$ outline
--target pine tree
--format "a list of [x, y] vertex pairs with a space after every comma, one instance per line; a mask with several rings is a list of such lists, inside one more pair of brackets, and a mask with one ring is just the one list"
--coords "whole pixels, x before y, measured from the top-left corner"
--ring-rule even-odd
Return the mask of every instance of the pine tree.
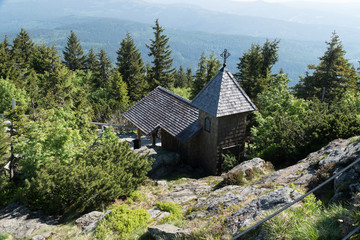
[[94, 72], [96, 71], [96, 67], [98, 63], [98, 61], [95, 53], [93, 48], [92, 47], [89, 51], [89, 52], [86, 57], [85, 66], [84, 65], [85, 70]]
[[195, 78], [191, 91], [191, 98], [194, 98], [201, 90], [205, 85], [206, 83], [206, 75], [207, 71], [206, 66], [207, 59], [204, 52], [202, 52], [198, 63], [198, 67], [196, 71]]
[[30, 38], [26, 30], [22, 29], [21, 30], [20, 32], [13, 41], [12, 54], [12, 56], [16, 63], [20, 65], [23, 69], [27, 66], [30, 61], [30, 57], [34, 48], [34, 44]]
[[359, 86], [357, 86], [359, 78], [354, 67], [349, 62], [345, 57], [345, 52], [338, 35], [334, 32], [331, 38], [330, 42], [325, 42], [328, 46], [327, 50], [322, 57], [319, 58], [320, 62], [317, 66], [313, 65], [308, 65], [309, 69], [314, 71], [311, 75], [307, 71], [304, 78], [300, 78], [300, 82], [294, 87], [296, 95], [303, 98], [309, 98], [316, 97], [322, 101], [329, 102], [336, 101], [340, 99], [343, 93], [347, 91], [354, 92], [359, 90]]
[[127, 84], [128, 88], [129, 96], [131, 101], [137, 101], [141, 99], [144, 95], [145, 91], [145, 70], [143, 61], [141, 57], [141, 54], [138, 49], [137, 49], [133, 39], [128, 32], [125, 37], [120, 44], [121, 46], [117, 53], [117, 63], [118, 69], [122, 76], [122, 80]]
[[188, 87], [188, 81], [186, 73], [185, 73], [182, 65], [177, 69], [179, 70], [174, 73], [175, 78], [174, 87], [177, 88], [184, 88]]
[[13, 63], [12, 59], [11, 54], [10, 44], [9, 43], [6, 34], [3, 41], [3, 42], [0, 43], [0, 78], [7, 79], [12, 79], [12, 77], [14, 74]]
[[252, 44], [250, 49], [246, 52], [239, 58], [240, 62], [237, 67], [240, 72], [234, 75], [238, 78], [241, 86], [248, 95], [252, 99], [256, 100], [257, 96], [269, 87], [271, 83], [270, 75], [272, 67], [278, 60], [278, 55], [277, 53], [279, 40], [271, 41], [267, 40], [262, 47], [258, 44]]
[[192, 70], [191, 68], [187, 68], [186, 74], [187, 80], [187, 87], [190, 87], [191, 89], [194, 80], [193, 77]]
[[70, 36], [68, 37], [67, 46], [66, 44], [65, 49], [63, 52], [65, 65], [71, 70], [80, 70], [84, 68], [85, 61], [86, 59], [86, 55], [85, 57], [80, 43], [77, 37], [73, 31], [70, 31]]
[[53, 70], [61, 65], [61, 60], [59, 56], [58, 57], [58, 52], [55, 45], [53, 45], [49, 47], [44, 44], [39, 45], [41, 46], [35, 46], [33, 52], [33, 53], [31, 58], [30, 67], [38, 73], [43, 74], [46, 72], [50, 72], [55, 71]]
[[110, 83], [109, 82], [110, 77], [110, 73], [112, 65], [110, 59], [105, 51], [106, 50], [101, 49], [97, 55], [97, 65], [95, 73], [95, 87], [98, 88], [105, 88], [109, 87]]
[[211, 53], [209, 59], [205, 56], [204, 52], [200, 55], [200, 59], [198, 63], [198, 68], [196, 72], [195, 79], [192, 85], [191, 94], [191, 98], [194, 98], [202, 89], [215, 75], [218, 71], [221, 64], [220, 63], [219, 59], [217, 59], [213, 53]]
[[159, 26], [158, 19], [157, 19], [153, 28], [154, 32], [154, 40], [150, 39], [151, 44], [145, 46], [151, 51], [148, 55], [153, 57], [151, 72], [150, 71], [151, 76], [150, 85], [151, 89], [153, 89], [158, 85], [168, 88], [172, 86], [174, 80], [173, 77], [174, 68], [172, 68], [173, 59], [171, 57], [171, 52], [170, 47], [168, 43], [169, 39], [166, 35], [162, 34], [164, 30], [163, 28]]
[[208, 60], [207, 61], [207, 70], [206, 83], [208, 83], [215, 75], [218, 72], [221, 65], [221, 64], [218, 58], [215, 57], [214, 53], [211, 53]]

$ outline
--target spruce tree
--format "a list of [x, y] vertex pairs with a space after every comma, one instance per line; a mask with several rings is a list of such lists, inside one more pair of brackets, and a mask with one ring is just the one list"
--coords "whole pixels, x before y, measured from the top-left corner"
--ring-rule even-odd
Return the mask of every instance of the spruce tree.
[[141, 57], [141, 54], [138, 49], [137, 49], [133, 39], [128, 32], [125, 37], [120, 44], [120, 48], [117, 52], [117, 63], [118, 69], [122, 76], [122, 80], [127, 84], [128, 88], [129, 96], [131, 101], [137, 101], [141, 99], [144, 95], [145, 91], [145, 69], [143, 61]]
[[96, 55], [93, 48], [92, 47], [89, 51], [89, 52], [86, 57], [85, 66], [85, 70], [94, 72], [96, 69], [96, 65], [97, 67], [98, 61]]
[[11, 52], [10, 45], [8, 41], [6, 34], [3, 41], [3, 42], [0, 43], [0, 78], [7, 79], [12, 79], [13, 71], [13, 63], [11, 57]]
[[271, 41], [267, 40], [262, 47], [258, 44], [252, 44], [250, 49], [246, 52], [239, 58], [240, 62], [237, 67], [239, 69], [239, 73], [235, 74], [235, 75], [239, 80], [240, 85], [251, 99], [256, 100], [257, 96], [265, 90], [271, 85], [271, 79], [270, 75], [272, 67], [278, 60], [278, 52], [277, 54], [279, 40]]
[[320, 62], [317, 66], [313, 65], [308, 65], [309, 69], [314, 71], [311, 75], [307, 71], [304, 78], [300, 78], [300, 82], [294, 87], [296, 95], [303, 98], [310, 98], [315, 97], [321, 100], [321, 101], [330, 102], [336, 101], [340, 99], [343, 93], [347, 91], [354, 92], [359, 90], [359, 86], [357, 86], [359, 78], [354, 67], [349, 62], [345, 57], [345, 50], [344, 50], [338, 35], [334, 32], [331, 38], [330, 42], [325, 42], [328, 46], [327, 50], [322, 57], [319, 58]]
[[77, 37], [73, 31], [70, 31], [70, 36], [68, 37], [67, 46], [66, 44], [65, 49], [63, 52], [65, 65], [71, 70], [79, 70], [84, 68], [85, 60], [86, 60], [86, 56], [85, 56], [80, 43]]
[[34, 48], [34, 44], [30, 38], [26, 30], [22, 29], [21, 30], [20, 32], [13, 41], [12, 54], [12, 56], [16, 63], [18, 63], [21, 67], [25, 68], [29, 62], [30, 61], [30, 57]]
[[97, 55], [97, 59], [98, 58], [96, 70], [94, 76], [95, 74], [96, 79], [95, 80], [95, 87], [101, 88], [105, 88], [109, 87], [110, 72], [111, 70], [112, 64], [110, 59], [104, 49], [101, 49]]
[[164, 30], [159, 24], [157, 19], [153, 28], [154, 32], [154, 39], [150, 39], [151, 44], [145, 46], [151, 51], [148, 55], [153, 57], [152, 63], [150, 83], [150, 88], [153, 89], [159, 85], [168, 88], [172, 86], [174, 80], [173, 77], [174, 68], [172, 68], [173, 59], [171, 57], [171, 52], [170, 47], [168, 43], [169, 39], [166, 35], [163, 34]]
[[184, 73], [184, 69], [182, 65], [181, 65], [178, 70], [174, 74], [175, 78], [174, 87], [177, 88], [184, 88], [188, 87], [188, 81], [187, 76], [185, 71]]
[[198, 63], [198, 68], [196, 72], [195, 79], [192, 85], [191, 92], [191, 98], [194, 98], [202, 89], [215, 75], [218, 71], [221, 64], [220, 63], [219, 59], [217, 59], [213, 53], [211, 53], [209, 59], [205, 56], [204, 52], [200, 55], [200, 59]]
[[204, 52], [201, 53], [200, 59], [198, 63], [198, 67], [196, 71], [195, 78], [191, 91], [191, 98], [194, 98], [206, 84], [206, 71], [207, 73], [206, 65], [207, 59], [205, 56]]

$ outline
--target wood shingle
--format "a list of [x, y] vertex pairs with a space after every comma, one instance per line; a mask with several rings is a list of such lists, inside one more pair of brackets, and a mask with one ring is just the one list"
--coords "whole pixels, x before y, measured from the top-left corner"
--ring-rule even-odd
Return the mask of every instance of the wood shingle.
[[252, 102], [245, 92], [239, 85], [233, 75], [224, 67], [215, 75], [215, 76], [199, 93], [193, 100], [192, 103], [193, 106], [206, 112], [216, 117], [220, 117], [257, 110], [256, 106]]
[[159, 86], [138, 102], [122, 115], [140, 129], [144, 134], [148, 135], [154, 132], [160, 128], [164, 130], [183, 143], [187, 142], [198, 133], [201, 128], [198, 124], [198, 119], [199, 111], [191, 105], [191, 102]]

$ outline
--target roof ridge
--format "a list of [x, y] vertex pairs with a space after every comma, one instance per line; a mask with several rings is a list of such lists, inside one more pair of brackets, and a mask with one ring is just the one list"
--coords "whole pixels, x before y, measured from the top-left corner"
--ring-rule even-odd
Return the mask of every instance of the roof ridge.
[[256, 110], [257, 110], [257, 108], [253, 102], [252, 102], [250, 98], [242, 88], [235, 78], [230, 71], [226, 69], [226, 73], [229, 75], [230, 79], [234, 82], [236, 86], [244, 97], [249, 104]]
[[163, 87], [159, 86], [155, 88], [158, 89], [178, 99], [186, 103], [191, 105], [191, 101], [190, 101], [187, 99], [186, 99], [179, 95]]
[[224, 71], [223, 72], [224, 68], [223, 66], [214, 77], [209, 80], [211, 81], [207, 82], [207, 83], [201, 90], [194, 98], [191, 102], [191, 105], [200, 95], [201, 97], [202, 92], [204, 92], [212, 82], [212, 80], [216, 78], [217, 76], [218, 75], [222, 73], [223, 75]]

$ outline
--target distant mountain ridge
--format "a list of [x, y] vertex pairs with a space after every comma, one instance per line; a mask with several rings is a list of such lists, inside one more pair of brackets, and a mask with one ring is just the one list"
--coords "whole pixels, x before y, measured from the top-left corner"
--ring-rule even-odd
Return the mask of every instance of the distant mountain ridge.
[[[68, 23], [51, 29], [32, 29], [28, 31], [32, 39], [38, 44], [43, 43], [50, 45], [55, 43], [60, 54], [66, 44], [70, 29], [74, 31], [80, 40], [86, 53], [92, 47], [97, 52], [102, 48], [107, 52], [114, 63], [116, 60], [116, 51], [119, 49], [121, 40], [125, 37], [126, 32], [130, 32], [142, 54], [144, 61], [151, 61], [147, 54], [149, 51], [145, 46], [153, 36], [152, 23], [146, 24], [125, 20], [106, 18], [97, 18], [69, 16], [65, 18], [53, 19], [53, 23], [62, 22]], [[194, 73], [201, 53], [205, 52], [206, 56], [213, 52], [219, 58], [220, 53], [226, 48], [231, 52], [231, 56], [228, 60], [228, 68], [234, 73], [238, 71], [236, 67], [239, 62], [239, 58], [243, 53], [249, 49], [252, 43], [258, 43], [262, 44], [266, 38], [236, 35], [216, 34], [194, 31], [187, 31], [169, 28], [165, 28], [165, 34], [170, 37], [169, 43], [171, 47], [174, 60], [174, 66], [178, 67], [182, 65], [185, 67], [191, 67]], [[326, 46], [324, 42], [287, 40], [285, 39], [279, 43], [279, 61], [275, 66], [273, 70], [274, 74], [282, 68], [293, 80], [291, 85], [293, 85], [298, 81], [298, 77], [304, 74], [308, 64], [316, 64], [318, 61], [318, 57], [322, 56]], [[356, 44], [344, 46], [353, 57], [360, 52], [360, 48]], [[20, 30], [16, 32], [7, 32], [9, 39], [13, 39]], [[6, 33], [0, 33], [1, 40]]]

